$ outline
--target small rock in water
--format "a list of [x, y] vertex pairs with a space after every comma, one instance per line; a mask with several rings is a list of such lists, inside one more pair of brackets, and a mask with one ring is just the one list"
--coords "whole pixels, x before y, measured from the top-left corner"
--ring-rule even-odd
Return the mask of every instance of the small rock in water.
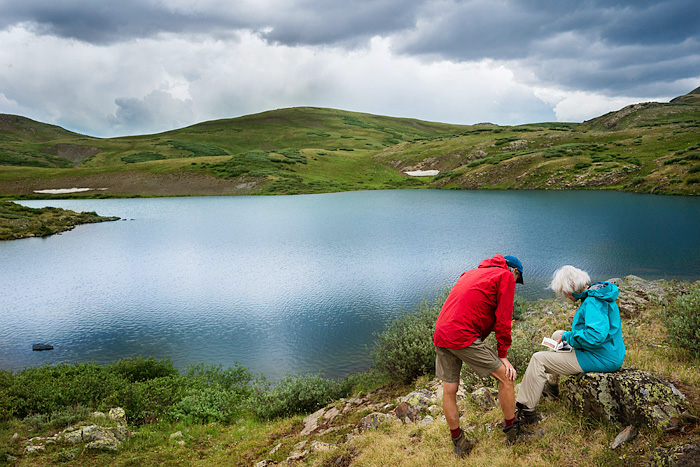
[[32, 346], [32, 350], [34, 351], [38, 351], [53, 350], [54, 348], [53, 346], [45, 344], [35, 344]]

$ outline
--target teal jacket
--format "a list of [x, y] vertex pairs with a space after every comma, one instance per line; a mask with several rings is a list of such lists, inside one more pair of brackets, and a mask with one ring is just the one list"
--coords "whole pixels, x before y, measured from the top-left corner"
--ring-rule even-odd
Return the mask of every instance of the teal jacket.
[[618, 370], [622, 365], [626, 351], [622, 335], [620, 314], [619, 309], [615, 301], [619, 295], [619, 291], [616, 285], [606, 282], [596, 282], [580, 294], [573, 294], [576, 299], [583, 299], [573, 319], [572, 330], [563, 333], [562, 340], [566, 341], [575, 349], [578, 362], [584, 372], [610, 372]]

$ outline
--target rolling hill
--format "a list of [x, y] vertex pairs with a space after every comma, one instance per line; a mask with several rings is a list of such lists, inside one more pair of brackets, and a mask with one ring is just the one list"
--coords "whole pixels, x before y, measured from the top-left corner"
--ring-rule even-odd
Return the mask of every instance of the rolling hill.
[[[39, 197], [34, 191], [78, 187], [92, 188], [88, 191], [54, 196], [150, 196], [177, 195], [287, 194], [399, 188], [495, 189], [612, 189], [642, 192], [695, 195], [700, 191], [700, 88], [669, 103], [639, 103], [582, 123], [544, 123], [509, 126], [488, 124], [454, 125], [328, 109], [307, 107], [280, 109], [232, 119], [216, 120], [158, 134], [113, 138], [94, 138], [18, 116], [0, 114], [0, 197]], [[436, 176], [412, 177], [404, 172], [419, 170], [440, 171]]]

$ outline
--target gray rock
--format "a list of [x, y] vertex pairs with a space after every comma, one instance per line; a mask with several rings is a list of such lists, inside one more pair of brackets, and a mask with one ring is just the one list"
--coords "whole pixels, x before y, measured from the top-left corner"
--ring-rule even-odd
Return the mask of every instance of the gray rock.
[[479, 408], [483, 411], [488, 411], [492, 409], [498, 405], [496, 399], [498, 392], [486, 387], [483, 387], [471, 393], [471, 397], [477, 404]]
[[269, 454], [272, 455], [273, 455], [281, 448], [282, 444], [283, 443], [279, 443], [271, 450], [270, 450]]
[[310, 446], [309, 449], [310, 452], [327, 452], [332, 450], [336, 448], [337, 446], [338, 445], [323, 442], [319, 441], [313, 441]]
[[382, 424], [391, 422], [396, 419], [392, 415], [388, 414], [379, 413], [375, 412], [368, 415], [362, 419], [358, 425], [359, 432], [365, 431], [369, 429], [374, 429]]
[[76, 429], [78, 430], [69, 431], [65, 431], [63, 434], [63, 438], [64, 442], [71, 444], [82, 442], [82, 429]]
[[414, 391], [403, 397], [399, 399], [399, 402], [405, 402], [410, 405], [417, 407], [419, 411], [427, 408], [437, 403], [437, 400], [435, 396], [430, 390], [426, 389], [420, 389], [415, 391]]
[[122, 425], [126, 425], [127, 423], [125, 412], [123, 408], [111, 408], [108, 415], [111, 420], [115, 420], [118, 423]]
[[308, 416], [303, 419], [304, 427], [300, 434], [302, 436], [306, 436], [316, 431], [319, 427], [319, 422], [320, 418], [324, 415], [326, 409], [322, 408], [312, 414]]
[[41, 452], [45, 451], [46, 449], [44, 445], [29, 445], [25, 447], [25, 452], [29, 454]]
[[435, 421], [433, 417], [429, 415], [428, 415], [421, 420], [420, 424], [423, 425], [429, 425], [433, 423]]
[[631, 368], [624, 368], [612, 373], [588, 373], [581, 376], [570, 377], [561, 383], [563, 398], [580, 411], [612, 422], [626, 425], [645, 426], [662, 430], [677, 423], [677, 419], [682, 417], [686, 409], [685, 397], [670, 383], [652, 374]]
[[667, 448], [656, 448], [650, 457], [650, 462], [649, 467], [700, 467], [700, 444], [688, 444]]
[[616, 278], [608, 280], [619, 286], [619, 296], [617, 302], [622, 316], [627, 317], [633, 317], [642, 309], [648, 306], [651, 301], [661, 299], [667, 295], [666, 291], [657, 281], [647, 281], [639, 277], [633, 275], [629, 275], [622, 280]]
[[626, 442], [634, 439], [638, 435], [638, 431], [634, 425], [629, 425], [621, 432], [617, 436], [611, 444], [611, 449], [616, 449]]

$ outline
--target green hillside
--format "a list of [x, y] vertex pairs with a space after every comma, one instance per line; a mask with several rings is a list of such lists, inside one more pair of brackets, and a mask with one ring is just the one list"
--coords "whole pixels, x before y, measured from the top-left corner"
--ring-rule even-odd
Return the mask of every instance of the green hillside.
[[[696, 90], [669, 103], [636, 104], [583, 123], [546, 123], [515, 126], [481, 125], [454, 125], [320, 108], [296, 108], [282, 109], [231, 119], [211, 121], [159, 134], [100, 139], [76, 134], [58, 127], [11, 115], [0, 115], [0, 197], [36, 197], [35, 190], [81, 187], [92, 189], [82, 193], [55, 196], [96, 196], [278, 194], [313, 193], [368, 189], [414, 188], [460, 188], [551, 189], [588, 188], [676, 194], [698, 194], [700, 185], [700, 105]], [[411, 170], [439, 170], [436, 176], [414, 178], [404, 173]]]

